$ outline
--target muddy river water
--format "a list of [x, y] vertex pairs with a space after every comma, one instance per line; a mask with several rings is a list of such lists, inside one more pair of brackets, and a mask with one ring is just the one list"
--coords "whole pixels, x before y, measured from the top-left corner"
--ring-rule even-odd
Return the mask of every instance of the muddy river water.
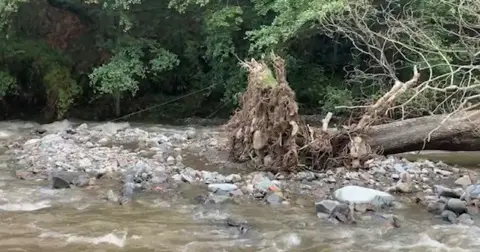
[[[417, 251], [421, 252], [434, 251], [480, 251], [480, 228], [476, 226], [453, 225], [440, 221], [423, 210], [407, 207], [398, 210], [397, 214], [404, 220], [400, 229], [388, 229], [383, 225], [336, 225], [316, 217], [313, 202], [294, 202], [287, 206], [283, 205], [274, 207], [257, 202], [224, 204], [208, 207], [200, 207], [190, 200], [200, 189], [186, 186], [178, 188], [181, 193], [167, 197], [147, 193], [137, 196], [131, 204], [123, 206], [106, 202], [99, 194], [100, 188], [77, 188], [65, 190], [53, 190], [48, 187], [47, 182], [19, 180], [15, 177], [4, 151], [0, 149], [0, 251], [27, 251], [42, 252], [61, 251], [72, 252], [89, 251], [93, 252], [114, 251], [145, 252], [152, 251], [189, 251], [193, 252], [212, 251], [313, 251], [317, 252], [326, 251]], [[236, 217], [247, 221], [250, 228], [246, 234], [240, 235], [222, 224], [227, 217]], [[28, 125], [22, 122], [4, 122], [0, 126], [15, 135], [26, 134]], [[205, 166], [205, 160], [198, 159], [198, 166]], [[169, 127], [168, 129], [182, 131], [182, 128]], [[456, 154], [443, 155], [454, 159]], [[190, 158], [191, 166], [195, 165], [195, 160]]]

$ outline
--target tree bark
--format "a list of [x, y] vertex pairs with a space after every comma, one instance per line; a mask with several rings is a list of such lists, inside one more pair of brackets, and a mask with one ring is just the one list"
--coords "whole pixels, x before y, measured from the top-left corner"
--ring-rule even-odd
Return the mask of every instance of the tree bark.
[[398, 121], [386, 124], [373, 126], [367, 130], [365, 138], [366, 142], [373, 148], [382, 148], [384, 154], [391, 154], [409, 151], [424, 150], [474, 151], [480, 150], [480, 133], [479, 129], [480, 121], [480, 110], [477, 110], [449, 116], [445, 115], [439, 115], [429, 116]]

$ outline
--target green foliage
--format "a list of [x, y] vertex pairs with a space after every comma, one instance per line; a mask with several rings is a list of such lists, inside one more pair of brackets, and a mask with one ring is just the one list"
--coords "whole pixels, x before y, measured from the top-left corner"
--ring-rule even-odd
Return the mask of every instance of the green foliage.
[[81, 94], [81, 90], [76, 81], [72, 77], [70, 73], [69, 69], [59, 65], [52, 65], [47, 72], [43, 77], [43, 81], [46, 86], [46, 90], [47, 96], [54, 99], [55, 106], [57, 119], [61, 119], [70, 108], [73, 104], [76, 97]]
[[0, 0], [0, 30], [1, 30], [10, 23], [10, 19], [11, 15], [17, 12], [18, 10], [19, 5], [28, 1], [29, 0]]
[[273, 1], [259, 0], [254, 2], [259, 14], [265, 14], [270, 11], [277, 13], [271, 25], [264, 25], [259, 28], [246, 33], [247, 36], [253, 43], [250, 49], [252, 51], [263, 51], [271, 49], [282, 49], [285, 43], [291, 39], [303, 34], [307, 31], [315, 27], [315, 23], [324, 21], [325, 17], [340, 14], [344, 12], [346, 8], [344, 0], [301, 0], [293, 1], [275, 0]]
[[[179, 64], [179, 61], [175, 55], [160, 47], [155, 41], [143, 39], [137, 40], [128, 39], [120, 42], [115, 51], [115, 55], [108, 63], [94, 69], [89, 76], [90, 80], [90, 84], [94, 89], [102, 94], [120, 94], [128, 91], [134, 96], [139, 88], [138, 84], [140, 79], [145, 79], [149, 73], [154, 76], [158, 76], [162, 71], [169, 70]], [[143, 60], [145, 57], [150, 58], [147, 65]]]
[[7, 94], [16, 88], [17, 82], [16, 78], [5, 71], [0, 71], [0, 98], [2, 98]]

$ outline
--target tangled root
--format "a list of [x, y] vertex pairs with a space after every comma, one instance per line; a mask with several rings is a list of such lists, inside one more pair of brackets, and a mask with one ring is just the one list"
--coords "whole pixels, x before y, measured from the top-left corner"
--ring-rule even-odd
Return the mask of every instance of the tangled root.
[[243, 162], [253, 160], [256, 166], [268, 170], [276, 171], [283, 170], [294, 170], [298, 163], [299, 152], [296, 140], [300, 130], [298, 108], [293, 90], [287, 84], [284, 72], [284, 60], [278, 57], [274, 57], [273, 62], [276, 74], [273, 74], [265, 62], [259, 62], [252, 60], [241, 65], [248, 70], [248, 86], [240, 101], [241, 108], [233, 115], [227, 125], [230, 135], [230, 156], [235, 161]]
[[333, 135], [324, 130], [311, 129], [308, 125], [303, 124], [300, 119], [294, 91], [290, 88], [286, 80], [283, 59], [273, 55], [272, 59], [275, 72], [275, 76], [265, 62], [259, 62], [252, 60], [241, 65], [248, 70], [248, 85], [240, 101], [240, 107], [231, 118], [226, 127], [230, 134], [230, 157], [233, 161], [240, 162], [252, 161], [257, 169], [266, 170], [274, 172], [285, 171], [289, 172], [296, 171], [304, 167], [301, 161], [309, 163], [312, 167], [320, 168], [339, 164], [343, 161], [333, 157], [337, 153], [341, 153], [348, 143], [348, 137], [341, 137], [337, 134]]

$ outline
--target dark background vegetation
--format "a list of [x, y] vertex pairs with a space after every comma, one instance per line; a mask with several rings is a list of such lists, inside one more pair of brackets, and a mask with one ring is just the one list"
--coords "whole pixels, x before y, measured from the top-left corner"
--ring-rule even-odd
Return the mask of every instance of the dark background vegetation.
[[[378, 38], [369, 40], [354, 32], [363, 32], [360, 26], [350, 25], [356, 18], [344, 16], [352, 6], [349, 1], [331, 0], [172, 0], [0, 0], [0, 119], [33, 118], [49, 121], [69, 117], [91, 120], [108, 120], [146, 109], [128, 119], [155, 121], [188, 117], [228, 117], [237, 104], [237, 97], [246, 85], [246, 72], [239, 67], [239, 61], [253, 57], [259, 59], [273, 50], [286, 59], [288, 81], [296, 94], [302, 114], [323, 114], [332, 110], [337, 117], [350, 117], [350, 109], [335, 109], [335, 106], [369, 103], [394, 85], [391, 76], [380, 74], [389, 71], [375, 57], [375, 52], [362, 52], [357, 50], [379, 42]], [[398, 79], [407, 80], [411, 75], [411, 69], [418, 59], [422, 71], [428, 71], [425, 62], [434, 63], [440, 61], [438, 54], [399, 48], [398, 44], [420, 48], [422, 41], [414, 41], [407, 30], [391, 35], [385, 14], [393, 15], [405, 24], [425, 29], [438, 46], [422, 45], [440, 51], [444, 48], [458, 48], [459, 41], [440, 29], [446, 29], [448, 20], [462, 11], [458, 1], [386, 1], [357, 1], [369, 15], [363, 17], [366, 27], [397, 40], [382, 48]], [[426, 108], [413, 116], [428, 114], [426, 107], [434, 107], [440, 103], [428, 95], [427, 101], [420, 99], [414, 107]], [[464, 46], [464, 52], [477, 50], [478, 41]], [[401, 14], [407, 5], [418, 12]], [[337, 17], [347, 21], [340, 23], [335, 21]], [[449, 72], [438, 68], [435, 73]], [[446, 53], [449, 62], [455, 60]], [[442, 17], [442, 22], [431, 17]], [[423, 52], [427, 58], [418, 57]], [[374, 78], [367, 74], [379, 74]]]

